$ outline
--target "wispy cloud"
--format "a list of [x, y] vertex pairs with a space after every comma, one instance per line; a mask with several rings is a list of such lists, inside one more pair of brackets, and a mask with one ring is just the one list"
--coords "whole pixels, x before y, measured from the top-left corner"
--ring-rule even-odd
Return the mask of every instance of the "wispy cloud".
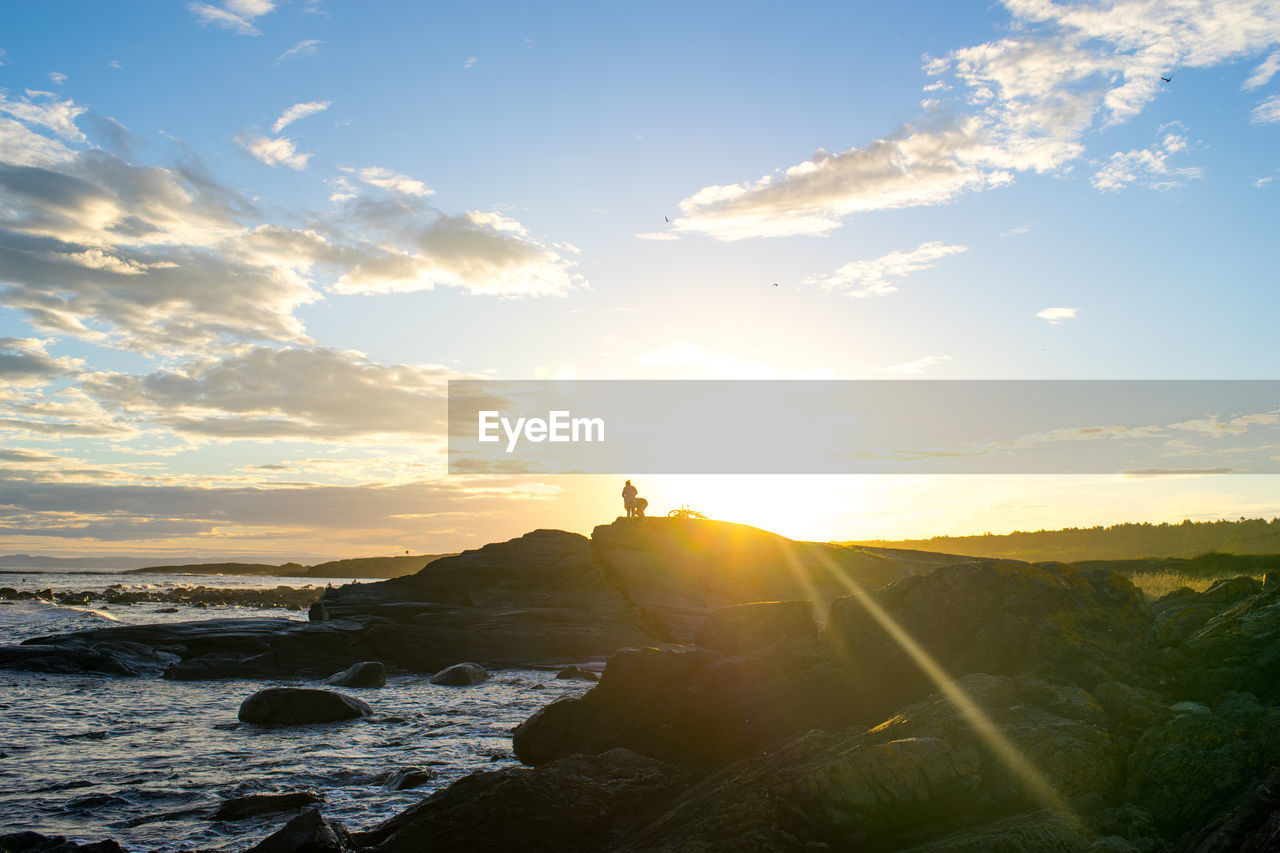
[[1280, 69], [1280, 49], [1273, 52], [1261, 63], [1257, 67], [1243, 85], [1244, 90], [1252, 90], [1267, 84]]
[[477, 57], [472, 56], [468, 58], [463, 65], [464, 69], [469, 69], [474, 66], [477, 61]]
[[237, 34], [256, 36], [262, 34], [253, 24], [254, 19], [273, 11], [275, 7], [275, 0], [226, 0], [221, 7], [201, 2], [190, 2], [187, 7], [203, 26], [213, 26], [229, 30]]
[[1260, 102], [1251, 112], [1251, 122], [1255, 124], [1269, 124], [1280, 123], [1280, 95], [1273, 95]]
[[50, 72], [48, 76], [55, 85], [63, 85], [66, 81], [68, 79], [66, 74], [58, 72]]
[[851, 297], [859, 298], [888, 295], [897, 291], [897, 282], [915, 272], [931, 268], [943, 258], [967, 251], [968, 246], [950, 245], [937, 241], [925, 243], [910, 252], [895, 251], [873, 259], [849, 262], [827, 275], [807, 279], [806, 283], [817, 284], [825, 289], [843, 293]]
[[809, 159], [753, 181], [705, 187], [681, 201], [676, 228], [727, 240], [755, 237], [828, 233], [859, 212], [946, 203], [964, 194], [1009, 184], [1020, 172], [1060, 172], [1083, 155], [1089, 130], [1126, 121], [1139, 114], [1160, 92], [1160, 76], [1180, 66], [1206, 68], [1254, 54], [1280, 41], [1280, 4], [1215, 0], [1197, 3], [1156, 3], [1149, 0], [1118, 0], [1104, 4], [1062, 4], [1039, 0], [1004, 0], [1014, 20], [1007, 36], [926, 61], [924, 73], [941, 81], [948, 74], [956, 90], [947, 104], [931, 100], [918, 120], [868, 144], [833, 153], [821, 149]]
[[645, 232], [643, 233], [637, 233], [635, 237], [642, 240], [661, 241], [672, 241], [680, 239], [678, 234], [671, 232]]
[[24, 96], [16, 100], [9, 98], [5, 91], [0, 89], [0, 114], [7, 114], [22, 122], [51, 130], [58, 136], [68, 140], [84, 141], [85, 137], [76, 125], [76, 119], [87, 110], [86, 106], [77, 104], [71, 99], [59, 100], [53, 93], [27, 89]]
[[1036, 313], [1036, 317], [1046, 320], [1052, 325], [1060, 325], [1066, 320], [1077, 318], [1078, 308], [1058, 307], [1050, 307]]
[[283, 111], [273, 125], [272, 129], [274, 133], [278, 134], [287, 126], [301, 119], [327, 110], [331, 105], [331, 101], [318, 101], [297, 103]]
[[434, 194], [434, 190], [430, 189], [424, 182], [396, 172], [380, 167], [365, 167], [359, 168], [341, 167], [341, 171], [353, 175], [360, 181], [365, 184], [392, 192], [415, 197], [426, 197]]
[[316, 39], [308, 39], [299, 41], [292, 47], [280, 54], [275, 61], [277, 65], [286, 60], [298, 58], [315, 54], [318, 50], [320, 46], [326, 43], [324, 40]]
[[1030, 230], [1031, 226], [1027, 224], [1014, 227], [1001, 232], [997, 235], [1001, 238], [1012, 236], [1018, 236], [1026, 233]]
[[1115, 191], [1135, 183], [1156, 190], [1171, 189], [1182, 185], [1182, 179], [1201, 178], [1202, 170], [1197, 167], [1170, 167], [1170, 157], [1186, 149], [1188, 144], [1185, 137], [1176, 133], [1170, 133], [1165, 135], [1158, 145], [1145, 149], [1132, 149], [1127, 152], [1115, 152], [1095, 173], [1092, 180], [1093, 187], [1103, 191]]

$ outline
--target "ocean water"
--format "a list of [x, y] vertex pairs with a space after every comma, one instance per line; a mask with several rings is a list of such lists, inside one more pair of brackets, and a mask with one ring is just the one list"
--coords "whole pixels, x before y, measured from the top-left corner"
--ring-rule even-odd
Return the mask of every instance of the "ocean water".
[[[399, 812], [471, 771], [513, 766], [510, 731], [542, 705], [564, 695], [583, 692], [590, 685], [555, 679], [553, 671], [498, 671], [487, 683], [460, 688], [431, 685], [426, 675], [391, 676], [385, 688], [346, 691], [371, 704], [375, 716], [341, 723], [271, 728], [239, 724], [236, 713], [243, 698], [266, 686], [316, 686], [314, 681], [268, 681], [176, 682], [96, 676], [35, 674], [0, 671], [0, 833], [30, 830], [89, 842], [113, 837], [129, 850], [244, 850], [278, 828], [294, 813], [281, 813], [235, 822], [212, 822], [207, 815], [226, 797], [309, 789], [325, 797], [322, 812], [354, 829], [366, 828]], [[0, 645], [48, 634], [113, 624], [269, 615], [306, 619], [304, 614], [278, 609], [178, 606], [179, 613], [158, 613], [170, 604], [99, 608], [26, 601], [0, 606]], [[31, 573], [22, 587], [9, 575], [0, 577], [0, 587], [81, 591], [120, 583], [222, 587], [300, 585], [298, 579], [135, 575]], [[430, 768], [436, 775], [428, 785], [396, 793], [386, 788], [387, 776], [406, 767]]]

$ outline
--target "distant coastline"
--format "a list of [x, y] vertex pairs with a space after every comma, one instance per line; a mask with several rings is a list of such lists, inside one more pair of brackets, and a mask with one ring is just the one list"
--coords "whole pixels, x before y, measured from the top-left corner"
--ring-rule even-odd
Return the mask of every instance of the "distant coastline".
[[279, 565], [258, 563], [222, 562], [165, 565], [148, 565], [147, 561], [135, 558], [64, 558], [11, 555], [0, 556], [0, 575], [51, 572], [97, 574], [112, 570], [126, 574], [169, 574], [261, 576], [308, 578], [392, 578], [415, 573], [434, 560], [453, 554], [427, 554], [423, 555], [387, 556], [341, 559], [308, 566], [292, 562]]

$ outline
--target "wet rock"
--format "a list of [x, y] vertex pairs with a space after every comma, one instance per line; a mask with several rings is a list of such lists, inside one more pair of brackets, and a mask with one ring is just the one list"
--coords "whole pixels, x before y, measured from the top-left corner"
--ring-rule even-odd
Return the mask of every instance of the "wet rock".
[[354, 664], [347, 669], [326, 679], [326, 683], [338, 686], [357, 688], [374, 688], [386, 686], [386, 668], [380, 661], [366, 661]]
[[386, 785], [389, 790], [397, 791], [414, 789], [430, 782], [437, 778], [436, 772], [427, 768], [415, 767], [408, 767], [395, 772], [388, 778]]
[[557, 671], [556, 678], [566, 680], [577, 680], [595, 682], [599, 680], [599, 674], [575, 665], [573, 665]]
[[879, 616], [883, 614], [952, 677], [976, 672], [998, 675], [1028, 674], [1087, 689], [1111, 680], [1142, 686], [1147, 677], [1145, 664], [1154, 650], [1155, 619], [1144, 598], [1122, 574], [1105, 570], [1079, 572], [1057, 564], [1029, 565], [989, 559], [940, 568], [928, 576], [910, 577], [877, 592], [849, 596], [834, 602], [826, 628], [828, 643], [857, 685], [858, 717], [867, 722], [881, 719], [903, 704], [922, 698], [936, 688], [924, 669]]
[[4, 835], [0, 835], [0, 850], [4, 853], [128, 853], [121, 846], [112, 840], [108, 840], [86, 844], [81, 844], [68, 840], [62, 836], [47, 837], [37, 833], [29, 831]]
[[477, 664], [467, 662], [450, 666], [434, 674], [430, 679], [433, 684], [449, 686], [465, 686], [477, 684], [488, 680], [489, 674], [483, 667]]
[[282, 828], [251, 848], [245, 853], [354, 853], [355, 849], [351, 842], [351, 836], [342, 824], [325, 820], [317, 809], [309, 809], [285, 824]]
[[308, 612], [308, 617], [309, 621], [326, 621], [329, 617], [327, 609], [323, 601], [316, 601], [310, 605]]
[[294, 725], [340, 721], [371, 715], [371, 707], [359, 699], [327, 690], [307, 688], [267, 688], [248, 697], [241, 705], [238, 716], [242, 722], [264, 725]]
[[813, 602], [805, 600], [757, 602], [720, 608], [709, 613], [695, 640], [698, 645], [728, 654], [744, 654], [781, 640], [817, 636], [817, 627], [813, 618]]
[[582, 696], [565, 697], [542, 708], [515, 730], [512, 743], [520, 761], [535, 766], [576, 753], [593, 754], [620, 746], [668, 762], [699, 768], [719, 767], [815, 727], [847, 724], [849, 702], [843, 674], [818, 642], [797, 639], [773, 644], [748, 655], [727, 656], [699, 647], [653, 648], [622, 650], [609, 659], [599, 684]]
[[211, 816], [211, 820], [226, 821], [237, 821], [269, 813], [293, 810], [323, 802], [323, 797], [313, 792], [300, 791], [275, 794], [258, 794], [227, 799], [223, 801]]
[[637, 829], [672, 803], [698, 777], [673, 767], [620, 749], [597, 756], [577, 756], [534, 769], [518, 768], [473, 773], [370, 831], [354, 834], [354, 839], [365, 853], [415, 853], [425, 848], [424, 839], [430, 839], [429, 848], [434, 853], [468, 853], [479, 850], [506, 851], [556, 851], [574, 853], [615, 849]]

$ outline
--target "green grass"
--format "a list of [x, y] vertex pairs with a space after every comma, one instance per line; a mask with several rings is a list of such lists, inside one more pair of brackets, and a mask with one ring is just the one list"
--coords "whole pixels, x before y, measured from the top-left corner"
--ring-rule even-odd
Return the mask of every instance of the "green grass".
[[[1237, 573], [1233, 573], [1216, 576], [1206, 575], [1202, 573], [1191, 574], [1166, 571], [1139, 571], [1130, 575], [1130, 581], [1150, 599], [1156, 599], [1181, 588], [1186, 587], [1201, 593], [1219, 580], [1241, 576]], [[1248, 575], [1259, 581], [1263, 580], [1263, 573]]]

